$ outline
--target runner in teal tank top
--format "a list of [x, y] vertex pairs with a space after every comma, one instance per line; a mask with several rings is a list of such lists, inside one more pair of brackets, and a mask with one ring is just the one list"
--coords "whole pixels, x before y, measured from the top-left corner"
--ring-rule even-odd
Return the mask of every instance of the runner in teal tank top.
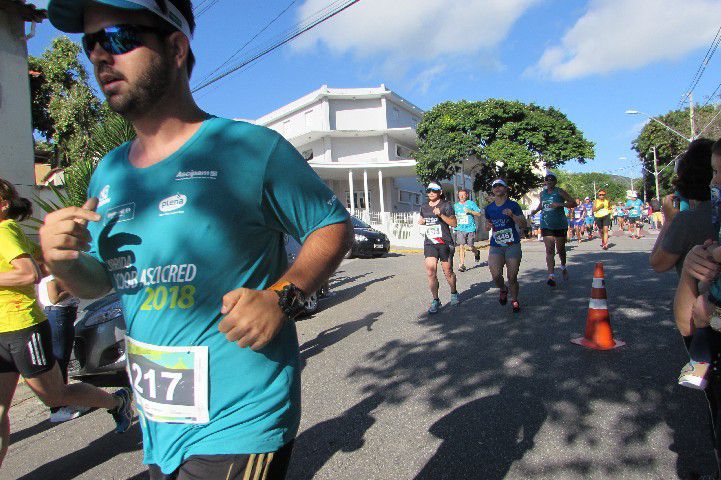
[[558, 251], [564, 280], [568, 278], [568, 273], [566, 267], [566, 251], [565, 246], [567, 237], [568, 221], [564, 212], [564, 208], [572, 209], [576, 207], [576, 203], [566, 191], [556, 186], [557, 179], [554, 173], [548, 172], [545, 177], [545, 187], [541, 192], [539, 205], [532, 211], [531, 215], [541, 211], [541, 230], [546, 250], [546, 260], [548, 271], [548, 277], [547, 284], [553, 288], [556, 284], [554, 271], [555, 265], [555, 252]]

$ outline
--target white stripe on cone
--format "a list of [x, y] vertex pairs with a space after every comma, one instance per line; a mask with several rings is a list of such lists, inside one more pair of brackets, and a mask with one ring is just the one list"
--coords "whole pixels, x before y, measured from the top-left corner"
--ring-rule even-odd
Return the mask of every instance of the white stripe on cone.
[[608, 309], [607, 304], [607, 300], [605, 299], [590, 299], [589, 304], [589, 308], [591, 309], [602, 310], [606, 310]]

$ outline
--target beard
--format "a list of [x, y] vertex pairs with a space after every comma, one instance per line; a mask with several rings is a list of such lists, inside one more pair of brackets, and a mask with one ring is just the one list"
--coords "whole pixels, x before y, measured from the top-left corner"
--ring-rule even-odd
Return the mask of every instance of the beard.
[[146, 71], [141, 74], [135, 83], [130, 84], [128, 91], [122, 94], [108, 95], [106, 99], [111, 109], [128, 120], [146, 115], [153, 110], [154, 106], [160, 102], [171, 87], [171, 60], [162, 56], [158, 56], [156, 61], [151, 63]]

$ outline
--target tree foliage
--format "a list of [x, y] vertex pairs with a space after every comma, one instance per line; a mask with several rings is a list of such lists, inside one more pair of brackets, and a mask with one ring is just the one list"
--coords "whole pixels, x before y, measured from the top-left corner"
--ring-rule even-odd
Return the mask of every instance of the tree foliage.
[[88, 82], [89, 78], [88, 73], [79, 58], [80, 46], [63, 35], [54, 39], [48, 49], [39, 57], [29, 57], [33, 128], [45, 141], [51, 145], [54, 152], [54, 165], [64, 166], [87, 157], [91, 137], [90, 133], [93, 127], [101, 121], [103, 114], [101, 103]]
[[[660, 172], [659, 177], [660, 188], [662, 196], [673, 192], [671, 181], [673, 177], [673, 165], [663, 169], [666, 165], [673, 161], [687, 149], [689, 142], [657, 122], [649, 120], [645, 125], [637, 137], [632, 143], [632, 147], [637, 153], [639, 158], [648, 172], [654, 172], [653, 149], [655, 147]], [[682, 110], [673, 110], [655, 118], [672, 128], [687, 138], [694, 136], [715, 140], [721, 137], [721, 116], [715, 117], [718, 112], [718, 106], [708, 105], [703, 107], [695, 107], [694, 115], [695, 135], [691, 133], [690, 113], [689, 108]], [[649, 196], [655, 196], [655, 180], [652, 174], [647, 173], [645, 177], [646, 187], [649, 192]]]
[[574, 173], [562, 170], [554, 170], [558, 178], [558, 186], [564, 189], [574, 198], [579, 198], [583, 200], [585, 197], [594, 198], [594, 181], [595, 183], [596, 192], [602, 189], [606, 191], [607, 197], [610, 201], [625, 201], [627, 190], [631, 189], [632, 184], [636, 190], [641, 184], [640, 179], [630, 179], [608, 174], [595, 172], [583, 173]]
[[498, 99], [473, 102], [464, 101], [440, 103], [425, 114], [417, 129], [419, 140], [419, 149], [414, 155], [417, 161], [417, 173], [423, 182], [449, 178], [460, 169], [463, 159], [474, 156], [481, 160], [481, 165], [473, 171], [474, 179], [474, 189], [487, 191], [493, 179], [502, 177], [507, 180], [514, 196], [519, 197], [541, 184], [543, 168], [556, 168], [574, 159], [582, 163], [594, 158], [593, 143], [585, 139], [580, 131], [563, 113], [552, 107], [544, 108], [536, 105]]

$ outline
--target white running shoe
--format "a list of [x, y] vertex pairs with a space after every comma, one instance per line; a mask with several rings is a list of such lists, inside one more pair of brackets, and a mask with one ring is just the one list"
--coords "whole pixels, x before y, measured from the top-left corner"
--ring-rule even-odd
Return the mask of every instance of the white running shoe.
[[68, 421], [79, 417], [90, 411], [90, 408], [85, 407], [65, 406], [59, 408], [50, 414], [50, 423], [59, 423]]

